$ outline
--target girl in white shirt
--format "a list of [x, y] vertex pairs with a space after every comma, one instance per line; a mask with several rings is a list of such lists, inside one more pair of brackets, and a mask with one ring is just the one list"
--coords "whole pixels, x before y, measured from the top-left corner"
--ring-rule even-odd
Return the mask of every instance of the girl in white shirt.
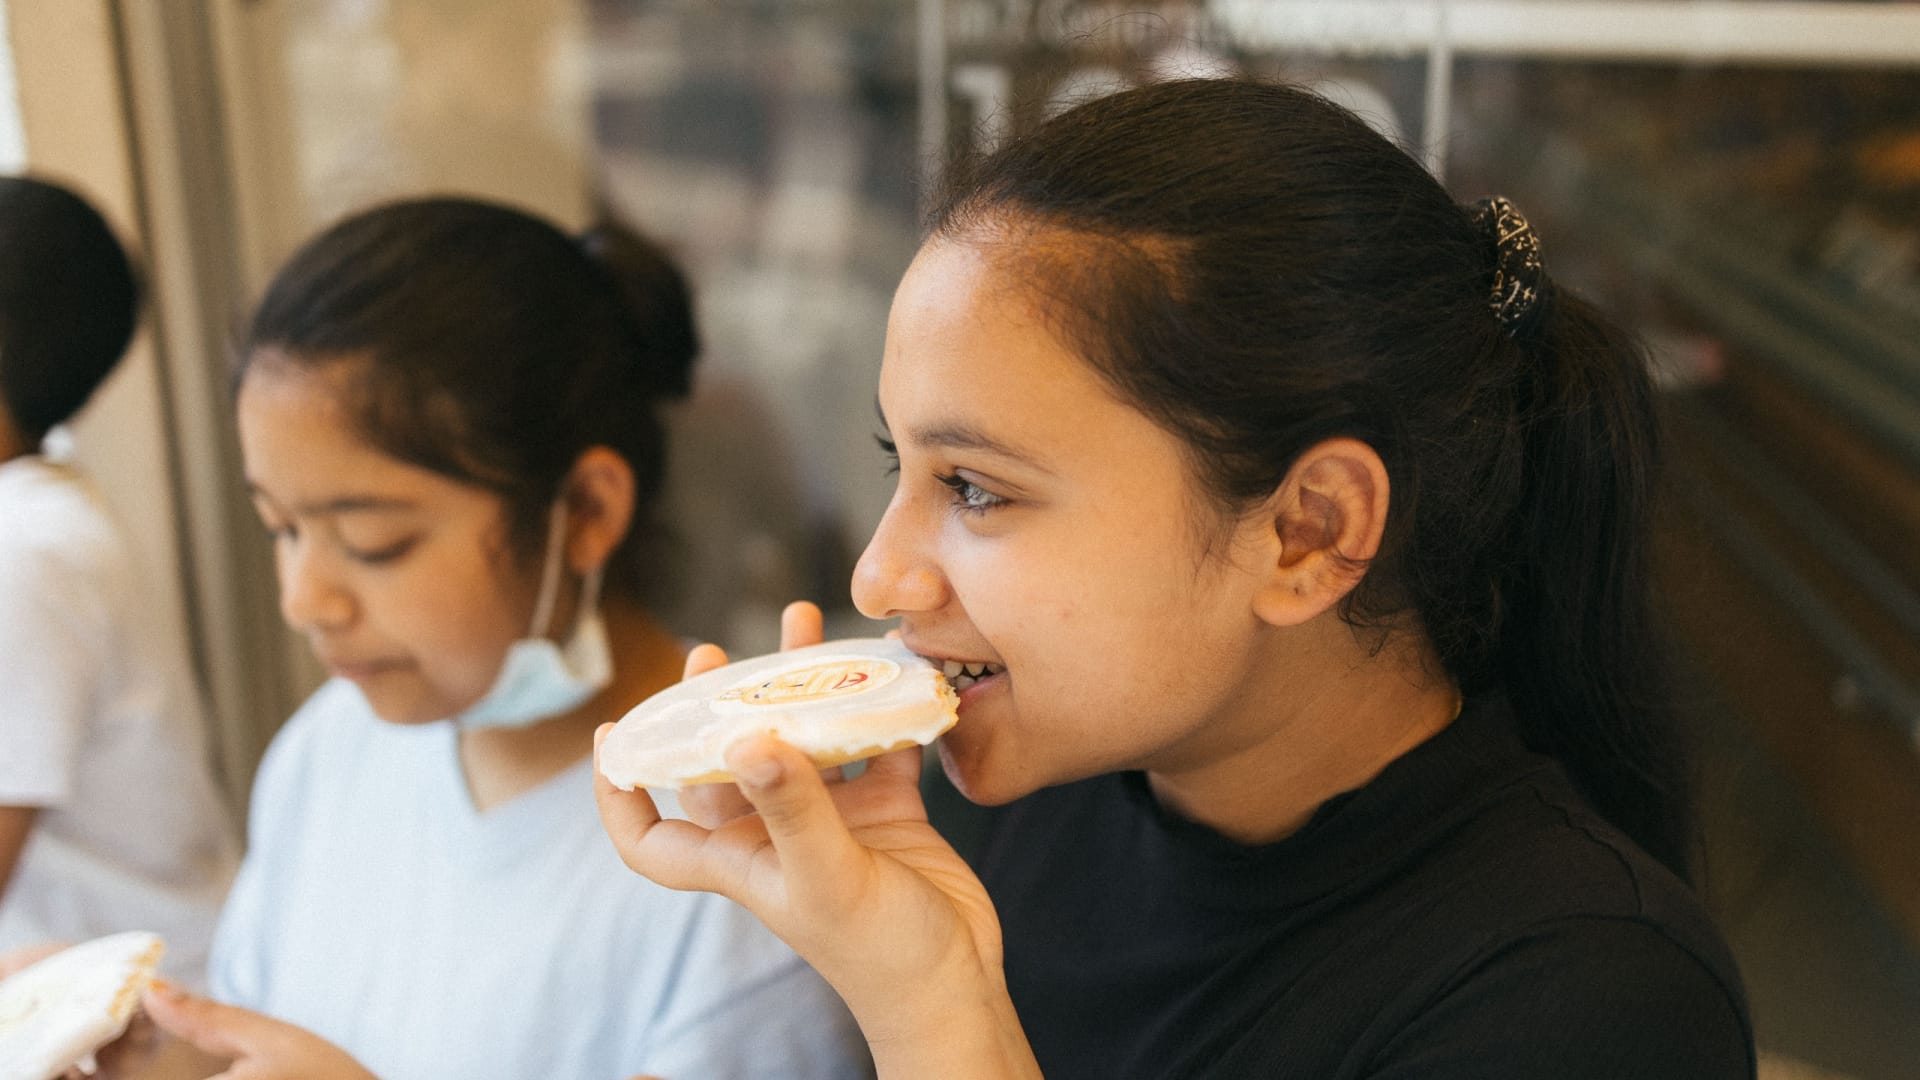
[[0, 177], [0, 973], [45, 945], [137, 929], [164, 933], [169, 943], [165, 969], [176, 978], [199, 984], [216, 917], [238, 860], [237, 836], [210, 769], [201, 704], [179, 626], [154, 616], [151, 575], [134, 537], [114, 516], [84, 471], [62, 458], [49, 434], [78, 415], [124, 356], [137, 322], [140, 290], [133, 265], [105, 220], [77, 194], [31, 177]]

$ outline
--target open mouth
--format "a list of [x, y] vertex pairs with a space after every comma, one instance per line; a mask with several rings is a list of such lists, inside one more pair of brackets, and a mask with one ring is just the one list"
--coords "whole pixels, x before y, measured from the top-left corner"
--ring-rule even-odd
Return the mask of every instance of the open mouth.
[[1004, 665], [995, 663], [946, 660], [940, 662], [943, 672], [955, 691], [964, 691], [979, 681], [1003, 673], [1005, 669]]

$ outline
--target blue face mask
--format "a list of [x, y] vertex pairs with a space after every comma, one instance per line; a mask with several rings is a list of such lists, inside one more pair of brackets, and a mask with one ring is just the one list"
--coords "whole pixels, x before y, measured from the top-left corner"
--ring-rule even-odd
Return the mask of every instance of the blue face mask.
[[596, 568], [585, 575], [573, 629], [564, 646], [546, 637], [559, 587], [565, 522], [564, 500], [555, 504], [542, 580], [529, 635], [510, 646], [492, 686], [480, 700], [457, 716], [457, 723], [467, 729], [523, 727], [571, 711], [610, 683], [613, 673], [610, 650], [598, 604], [603, 569]]

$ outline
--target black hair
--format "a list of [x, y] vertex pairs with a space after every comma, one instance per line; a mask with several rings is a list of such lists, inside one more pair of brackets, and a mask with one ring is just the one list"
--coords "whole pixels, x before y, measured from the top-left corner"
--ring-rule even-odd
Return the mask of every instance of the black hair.
[[608, 586], [634, 596], [656, 581], [656, 531], [649, 520], [664, 477], [665, 437], [660, 404], [687, 395], [699, 346], [687, 281], [662, 248], [622, 227], [606, 223], [573, 238], [535, 216], [506, 206], [460, 198], [427, 198], [390, 203], [350, 216], [307, 243], [280, 270], [257, 307], [239, 353], [236, 388], [253, 365], [268, 363], [320, 369], [347, 362], [365, 365], [348, 384], [346, 406], [363, 436], [394, 458], [498, 494], [506, 501], [512, 544], [523, 557], [541, 550], [550, 506], [574, 462], [588, 447], [605, 446], [621, 454], [636, 473], [636, 521], [608, 569]]
[[82, 198], [60, 186], [31, 177], [0, 177], [0, 401], [23, 437], [36, 444], [54, 427], [73, 417], [120, 362], [137, 324], [140, 292], [136, 273], [127, 254], [101, 215]]
[[1531, 746], [1558, 759], [1599, 812], [1684, 878], [1693, 841], [1690, 783], [1650, 609], [1650, 520], [1660, 430], [1646, 360], [1636, 345], [1577, 296], [1544, 280], [1541, 298], [1518, 324], [1505, 328], [1489, 306], [1497, 245], [1422, 166], [1344, 109], [1301, 89], [1241, 80], [1193, 80], [1146, 86], [1082, 105], [952, 171], [929, 221], [932, 235], [981, 243], [1049, 230], [1069, 244], [1006, 244], [1055, 328], [1129, 401], [1183, 440], [1216, 507], [1235, 514], [1270, 496], [1300, 453], [1331, 436], [1356, 436], [1381, 455], [1393, 490], [1382, 548], [1341, 610], [1355, 629], [1417, 622], [1464, 693], [1505, 692]]

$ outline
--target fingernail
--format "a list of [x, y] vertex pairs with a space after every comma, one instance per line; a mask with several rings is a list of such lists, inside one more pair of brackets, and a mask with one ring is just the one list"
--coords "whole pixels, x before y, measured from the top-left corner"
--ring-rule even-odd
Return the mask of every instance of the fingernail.
[[155, 977], [150, 983], [149, 992], [171, 1003], [176, 1003], [184, 1000], [186, 996], [185, 992], [179, 987], [164, 979]]

